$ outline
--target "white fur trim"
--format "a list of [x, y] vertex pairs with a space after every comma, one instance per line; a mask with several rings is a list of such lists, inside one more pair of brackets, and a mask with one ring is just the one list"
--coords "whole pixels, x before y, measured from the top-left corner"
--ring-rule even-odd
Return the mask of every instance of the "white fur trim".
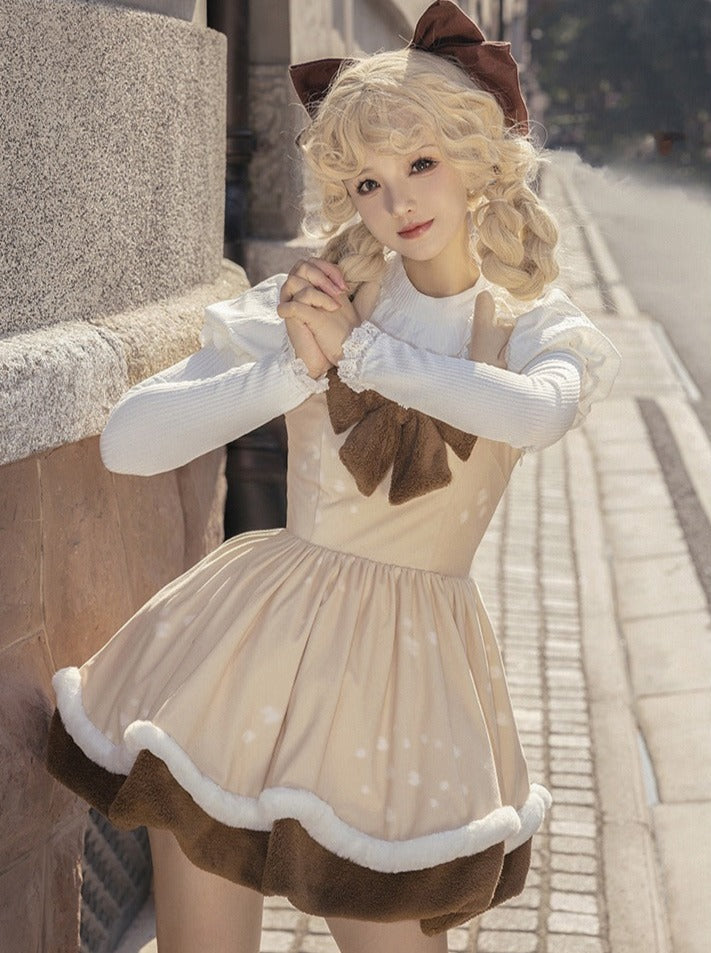
[[547, 789], [540, 785], [533, 783], [531, 787], [529, 797], [518, 813], [520, 821], [520, 830], [507, 838], [504, 852], [508, 853], [527, 841], [540, 827], [543, 822], [546, 813], [552, 803], [552, 798]]
[[507, 853], [526, 841], [540, 825], [551, 800], [547, 790], [534, 784], [525, 805], [518, 811], [512, 806], [500, 806], [485, 817], [456, 829], [400, 841], [379, 839], [355, 829], [340, 819], [328, 804], [309, 791], [282, 787], [266, 789], [256, 799], [228, 792], [202, 773], [175, 740], [151, 722], [135, 721], [127, 728], [124, 735], [125, 746], [116, 746], [105, 737], [88, 718], [81, 701], [81, 682], [79, 669], [62, 669], [55, 676], [53, 682], [65, 728], [90, 758], [109, 771], [128, 774], [141, 750], [147, 749], [166, 764], [174, 778], [206, 813], [228, 826], [266, 831], [280, 818], [297, 819], [315, 840], [336, 855], [380, 872], [396, 872], [428, 868], [461, 857], [473, 855], [505, 840]]
[[121, 745], [115, 745], [90, 720], [83, 706], [81, 678], [80, 670], [75, 667], [68, 667], [57, 671], [51, 680], [57, 699], [57, 706], [66, 730], [77, 744], [95, 763], [113, 773], [128, 774], [135, 761], [135, 757]]

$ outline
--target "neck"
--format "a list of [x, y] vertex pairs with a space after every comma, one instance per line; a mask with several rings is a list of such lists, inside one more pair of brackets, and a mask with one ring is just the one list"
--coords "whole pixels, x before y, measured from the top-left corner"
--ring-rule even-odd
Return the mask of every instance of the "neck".
[[421, 293], [431, 297], [446, 297], [458, 294], [472, 287], [480, 277], [480, 270], [474, 261], [468, 257], [463, 260], [457, 261], [447, 257], [443, 260], [418, 261], [410, 259], [403, 259], [403, 266], [410, 282]]

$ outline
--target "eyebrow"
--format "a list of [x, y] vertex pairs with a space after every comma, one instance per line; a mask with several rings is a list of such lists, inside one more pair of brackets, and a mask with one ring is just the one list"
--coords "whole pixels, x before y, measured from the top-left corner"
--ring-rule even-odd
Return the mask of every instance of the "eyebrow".
[[[434, 143], [428, 143], [408, 153], [404, 153], [402, 157], [410, 156], [430, 150], [439, 151], [439, 147]], [[367, 173], [372, 173], [375, 171], [370, 167], [363, 167], [357, 175], [352, 177], [352, 179], [356, 179]]]

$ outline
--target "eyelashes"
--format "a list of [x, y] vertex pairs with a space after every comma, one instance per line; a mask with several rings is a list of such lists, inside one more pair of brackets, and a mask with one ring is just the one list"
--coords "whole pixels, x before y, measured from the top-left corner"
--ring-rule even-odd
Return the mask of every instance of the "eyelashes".
[[[437, 160], [427, 156], [421, 156], [412, 162], [410, 166], [411, 173], [416, 175], [428, 171], [433, 168], [438, 164]], [[379, 187], [379, 183], [373, 178], [366, 177], [356, 183], [355, 192], [359, 195], [367, 195], [374, 191]]]
[[378, 184], [375, 180], [367, 178], [357, 183], [355, 190], [358, 195], [365, 195], [376, 189]]

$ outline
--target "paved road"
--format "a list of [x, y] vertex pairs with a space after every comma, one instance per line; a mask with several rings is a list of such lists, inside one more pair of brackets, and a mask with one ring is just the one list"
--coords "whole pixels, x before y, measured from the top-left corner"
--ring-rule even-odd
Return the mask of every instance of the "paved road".
[[575, 167], [574, 182], [609, 246], [616, 263], [639, 308], [661, 323], [702, 395], [694, 408], [707, 434], [711, 436], [711, 271], [711, 188], [665, 180], [660, 173], [637, 167], [595, 169], [581, 163]]

